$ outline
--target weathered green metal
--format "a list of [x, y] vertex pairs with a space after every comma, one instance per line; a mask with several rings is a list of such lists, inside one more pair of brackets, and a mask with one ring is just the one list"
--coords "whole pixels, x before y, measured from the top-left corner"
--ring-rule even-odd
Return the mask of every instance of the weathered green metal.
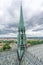
[[19, 59], [21, 59], [23, 55], [25, 48], [26, 44], [26, 40], [25, 29], [24, 22], [22, 9], [22, 5], [21, 4], [20, 15], [20, 20], [18, 28], [18, 43], [17, 41], [18, 47], [18, 53]]

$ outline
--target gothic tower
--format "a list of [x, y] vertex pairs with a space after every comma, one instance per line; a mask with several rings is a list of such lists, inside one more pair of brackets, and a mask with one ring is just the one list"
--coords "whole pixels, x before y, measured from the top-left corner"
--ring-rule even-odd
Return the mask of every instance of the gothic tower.
[[25, 29], [24, 22], [22, 9], [22, 5], [21, 4], [20, 13], [20, 20], [18, 28], [18, 43], [17, 41], [18, 49], [18, 55], [19, 59], [21, 59], [23, 55], [25, 48], [26, 44], [26, 40]]

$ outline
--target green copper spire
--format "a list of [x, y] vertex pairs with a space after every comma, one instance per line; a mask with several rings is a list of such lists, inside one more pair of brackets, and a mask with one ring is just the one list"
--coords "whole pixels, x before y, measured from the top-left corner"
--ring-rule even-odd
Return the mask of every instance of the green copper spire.
[[24, 23], [23, 16], [22, 8], [22, 4], [21, 3], [20, 15], [20, 20], [19, 27], [22, 28], [24, 27]]
[[20, 20], [18, 30], [18, 43], [17, 41], [18, 47], [18, 53], [19, 59], [21, 59], [23, 55], [26, 44], [26, 40], [25, 29], [23, 17], [22, 7], [22, 3], [21, 5], [20, 12]]

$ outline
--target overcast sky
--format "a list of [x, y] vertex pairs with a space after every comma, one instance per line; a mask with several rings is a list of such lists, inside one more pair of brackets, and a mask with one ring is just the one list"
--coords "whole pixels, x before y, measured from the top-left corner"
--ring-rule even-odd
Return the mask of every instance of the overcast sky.
[[[21, 0], [0, 0], [0, 37], [17, 37], [18, 31], [17, 33], [18, 29], [19, 22], [20, 16], [20, 10]], [[26, 32], [26, 36], [30, 37], [30, 36], [34, 37], [32, 36], [38, 36], [38, 37], [42, 36], [43, 38], [43, 0], [22, 0], [22, 5], [23, 13], [24, 21]]]

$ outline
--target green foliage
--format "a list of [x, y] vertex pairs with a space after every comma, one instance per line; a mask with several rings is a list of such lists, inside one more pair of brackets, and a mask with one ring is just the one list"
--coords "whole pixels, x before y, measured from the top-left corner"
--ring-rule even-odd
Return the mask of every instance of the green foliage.
[[0, 40], [0, 44], [3, 43], [3, 48], [0, 48], [0, 52], [1, 51], [9, 50], [11, 48], [10, 45], [12, 43], [17, 43], [17, 41], [15, 40]]
[[6, 40], [4, 41], [2, 42], [4, 43], [14, 43], [14, 40]]
[[0, 44], [1, 43], [4, 41], [0, 40]]
[[0, 43], [2, 43], [1, 40]]
[[4, 50], [1, 48], [0, 51], [1, 52]]
[[28, 40], [27, 43], [30, 43], [32, 45], [42, 44], [43, 42], [43, 40]]
[[3, 43], [1, 42], [6, 43], [10, 43], [8, 44], [13, 43], [17, 43], [17, 41], [15, 40], [7, 40], [3, 41], [5, 40], [0, 40], [0, 43]]
[[11, 47], [10, 48], [9, 44], [5, 44], [3, 47], [3, 50], [9, 50]]

